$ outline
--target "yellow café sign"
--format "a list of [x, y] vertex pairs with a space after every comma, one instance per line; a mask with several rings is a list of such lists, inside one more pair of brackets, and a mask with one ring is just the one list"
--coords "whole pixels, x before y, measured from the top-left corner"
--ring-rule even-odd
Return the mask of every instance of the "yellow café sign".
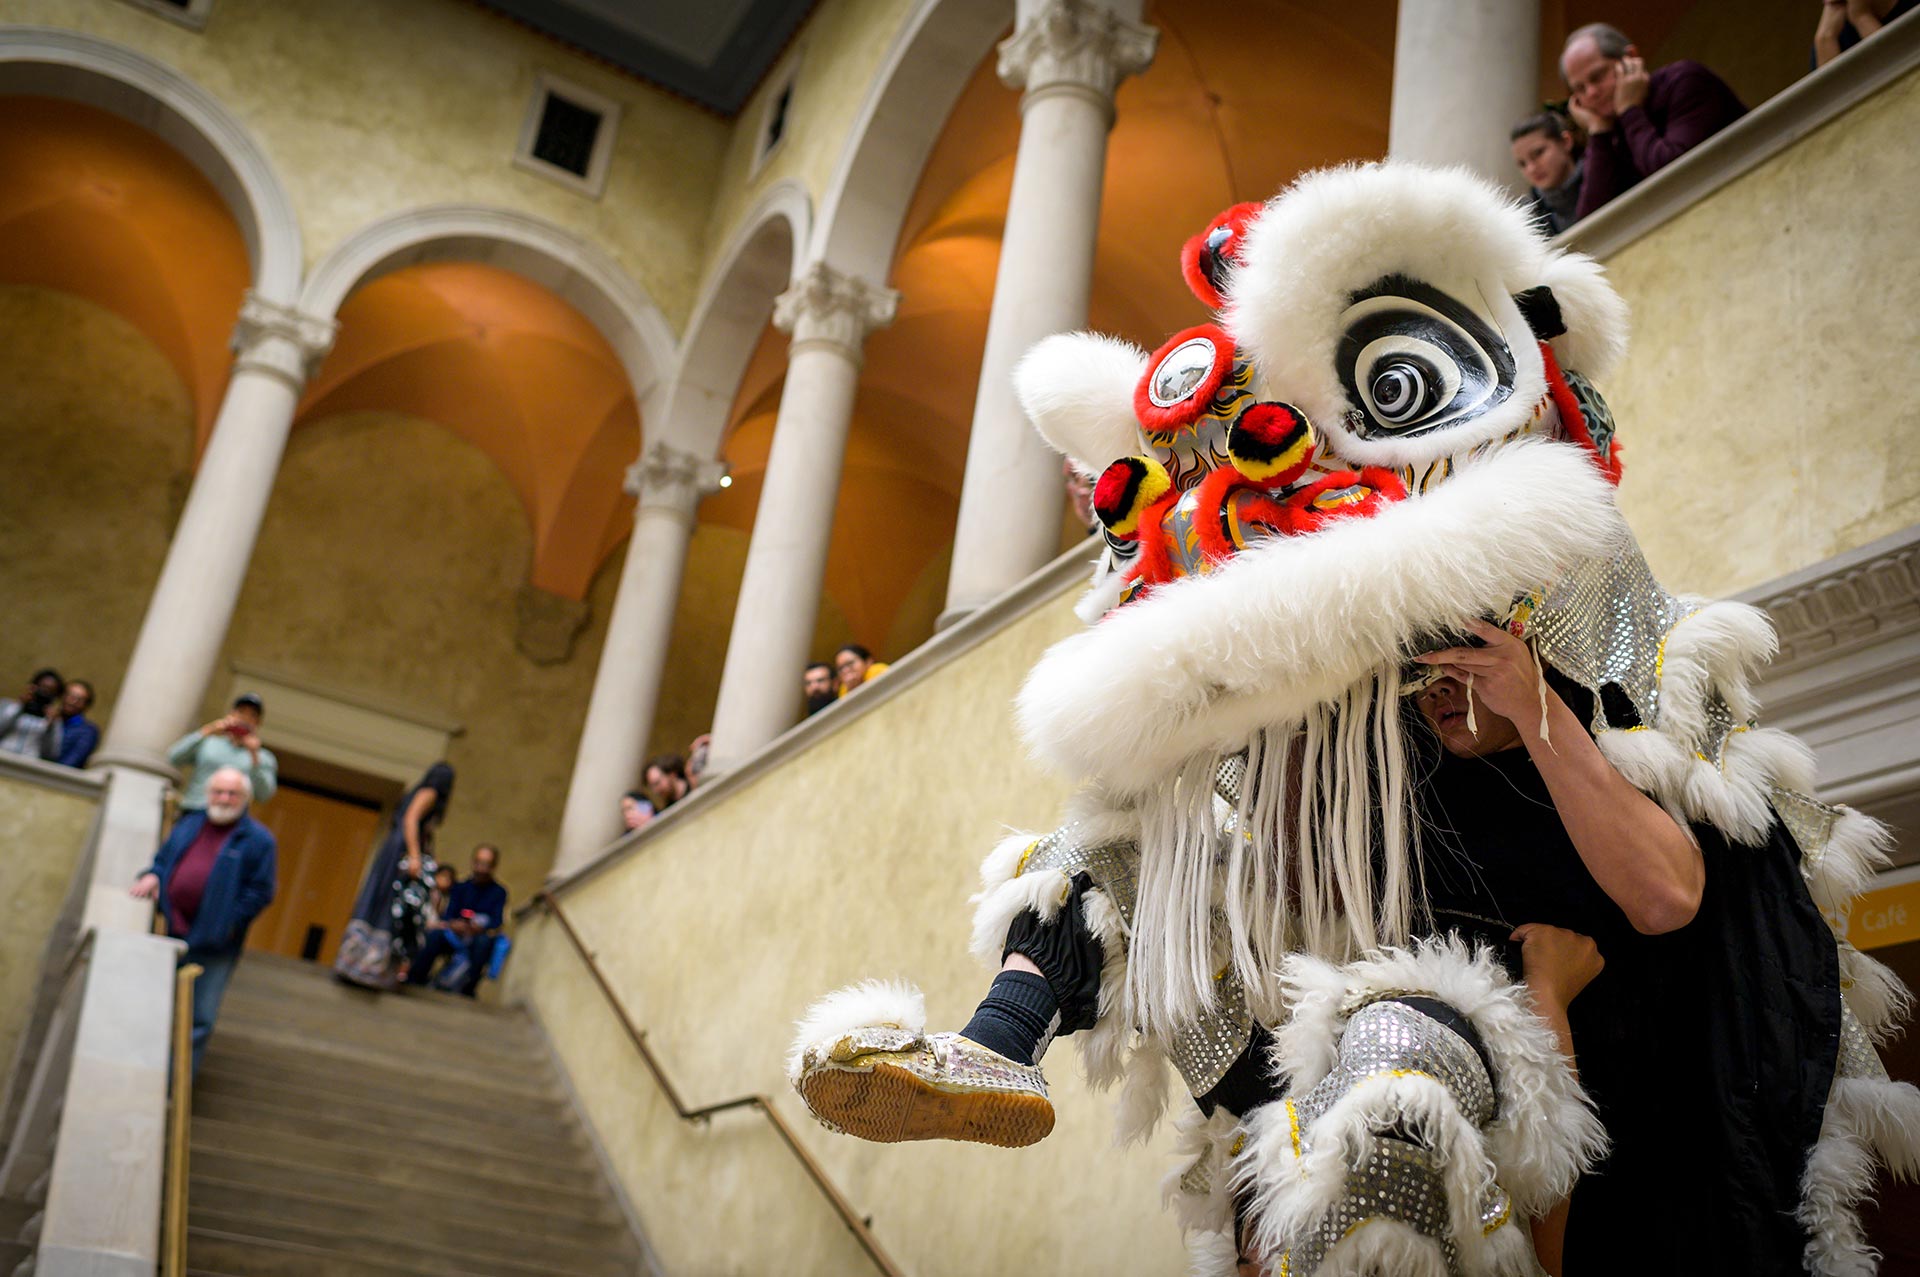
[[1856, 948], [1865, 951], [1920, 940], [1920, 875], [1908, 880], [1866, 891], [1854, 901], [1849, 913], [1846, 937]]

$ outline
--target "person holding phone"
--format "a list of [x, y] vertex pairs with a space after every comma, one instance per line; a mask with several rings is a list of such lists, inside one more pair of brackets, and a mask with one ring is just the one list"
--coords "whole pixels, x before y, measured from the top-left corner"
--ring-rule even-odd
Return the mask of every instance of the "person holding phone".
[[0, 701], [0, 751], [50, 762], [58, 760], [62, 746], [62, 695], [65, 685], [58, 672], [51, 669], [41, 669], [31, 679], [22, 698]]
[[252, 802], [263, 803], [272, 797], [277, 788], [277, 760], [272, 751], [263, 746], [258, 733], [265, 713], [260, 696], [247, 691], [235, 699], [229, 713], [183, 736], [168, 750], [168, 760], [188, 774], [178, 805], [182, 816], [207, 809], [207, 781], [222, 767], [234, 767], [247, 775], [252, 788]]

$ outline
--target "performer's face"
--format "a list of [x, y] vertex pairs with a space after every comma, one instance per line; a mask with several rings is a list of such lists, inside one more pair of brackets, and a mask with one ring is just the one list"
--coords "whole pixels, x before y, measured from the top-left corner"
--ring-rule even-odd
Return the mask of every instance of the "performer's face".
[[1520, 733], [1512, 721], [1492, 711], [1476, 695], [1472, 699], [1474, 726], [1478, 732], [1469, 729], [1468, 719], [1469, 691], [1465, 684], [1451, 677], [1442, 677], [1416, 695], [1417, 706], [1447, 751], [1459, 757], [1478, 757], [1522, 745]]

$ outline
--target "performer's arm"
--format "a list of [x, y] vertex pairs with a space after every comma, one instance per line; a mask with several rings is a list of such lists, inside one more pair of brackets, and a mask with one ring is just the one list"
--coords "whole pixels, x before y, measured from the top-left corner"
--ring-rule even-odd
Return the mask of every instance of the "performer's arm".
[[1684, 927], [1697, 913], [1704, 886], [1704, 861], [1694, 840], [1667, 812], [1634, 787], [1606, 759], [1578, 719], [1550, 687], [1545, 689], [1544, 736], [1539, 673], [1527, 645], [1504, 630], [1477, 621], [1471, 629], [1487, 643], [1483, 648], [1452, 648], [1421, 659], [1470, 684], [1474, 695], [1492, 711], [1511, 720], [1548, 787], [1560, 819], [1589, 873], [1640, 933], [1660, 934]]
[[[1521, 943], [1523, 977], [1536, 1012], [1554, 1031], [1558, 1048], [1578, 1075], [1568, 1015], [1569, 1004], [1602, 969], [1605, 963], [1591, 937], [1545, 924], [1531, 923], [1518, 927], [1510, 938]], [[1571, 1198], [1563, 1199], [1530, 1224], [1539, 1264], [1552, 1277], [1559, 1277], [1563, 1269], [1564, 1238]]]

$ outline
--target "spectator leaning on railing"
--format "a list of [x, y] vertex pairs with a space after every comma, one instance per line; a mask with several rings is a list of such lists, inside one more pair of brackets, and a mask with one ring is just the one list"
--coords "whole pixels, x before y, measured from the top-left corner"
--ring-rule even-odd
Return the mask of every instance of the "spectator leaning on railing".
[[50, 762], [58, 762], [63, 742], [61, 717], [65, 684], [56, 669], [41, 669], [33, 675], [22, 698], [0, 700], [0, 751]]
[[84, 767], [97, 746], [100, 736], [98, 726], [85, 716], [94, 701], [94, 691], [90, 683], [83, 680], [71, 680], [66, 683], [62, 704], [62, 742], [58, 759], [62, 765], [78, 768]]
[[1581, 193], [1584, 165], [1566, 119], [1549, 109], [1519, 122], [1510, 133], [1513, 157], [1530, 186], [1530, 208], [1544, 233], [1553, 235], [1572, 225]]
[[1639, 51], [1623, 32], [1604, 24], [1590, 24], [1573, 31], [1564, 45], [1559, 66], [1571, 93], [1569, 111], [1588, 135], [1582, 186], [1575, 219], [1583, 218], [1741, 117], [1746, 109], [1726, 83], [1698, 62], [1679, 61], [1649, 72]]
[[1887, 24], [1920, 6], [1919, 0], [1841, 0], [1823, 0], [1814, 38], [1813, 64], [1817, 69], [1862, 41], [1876, 34]]

